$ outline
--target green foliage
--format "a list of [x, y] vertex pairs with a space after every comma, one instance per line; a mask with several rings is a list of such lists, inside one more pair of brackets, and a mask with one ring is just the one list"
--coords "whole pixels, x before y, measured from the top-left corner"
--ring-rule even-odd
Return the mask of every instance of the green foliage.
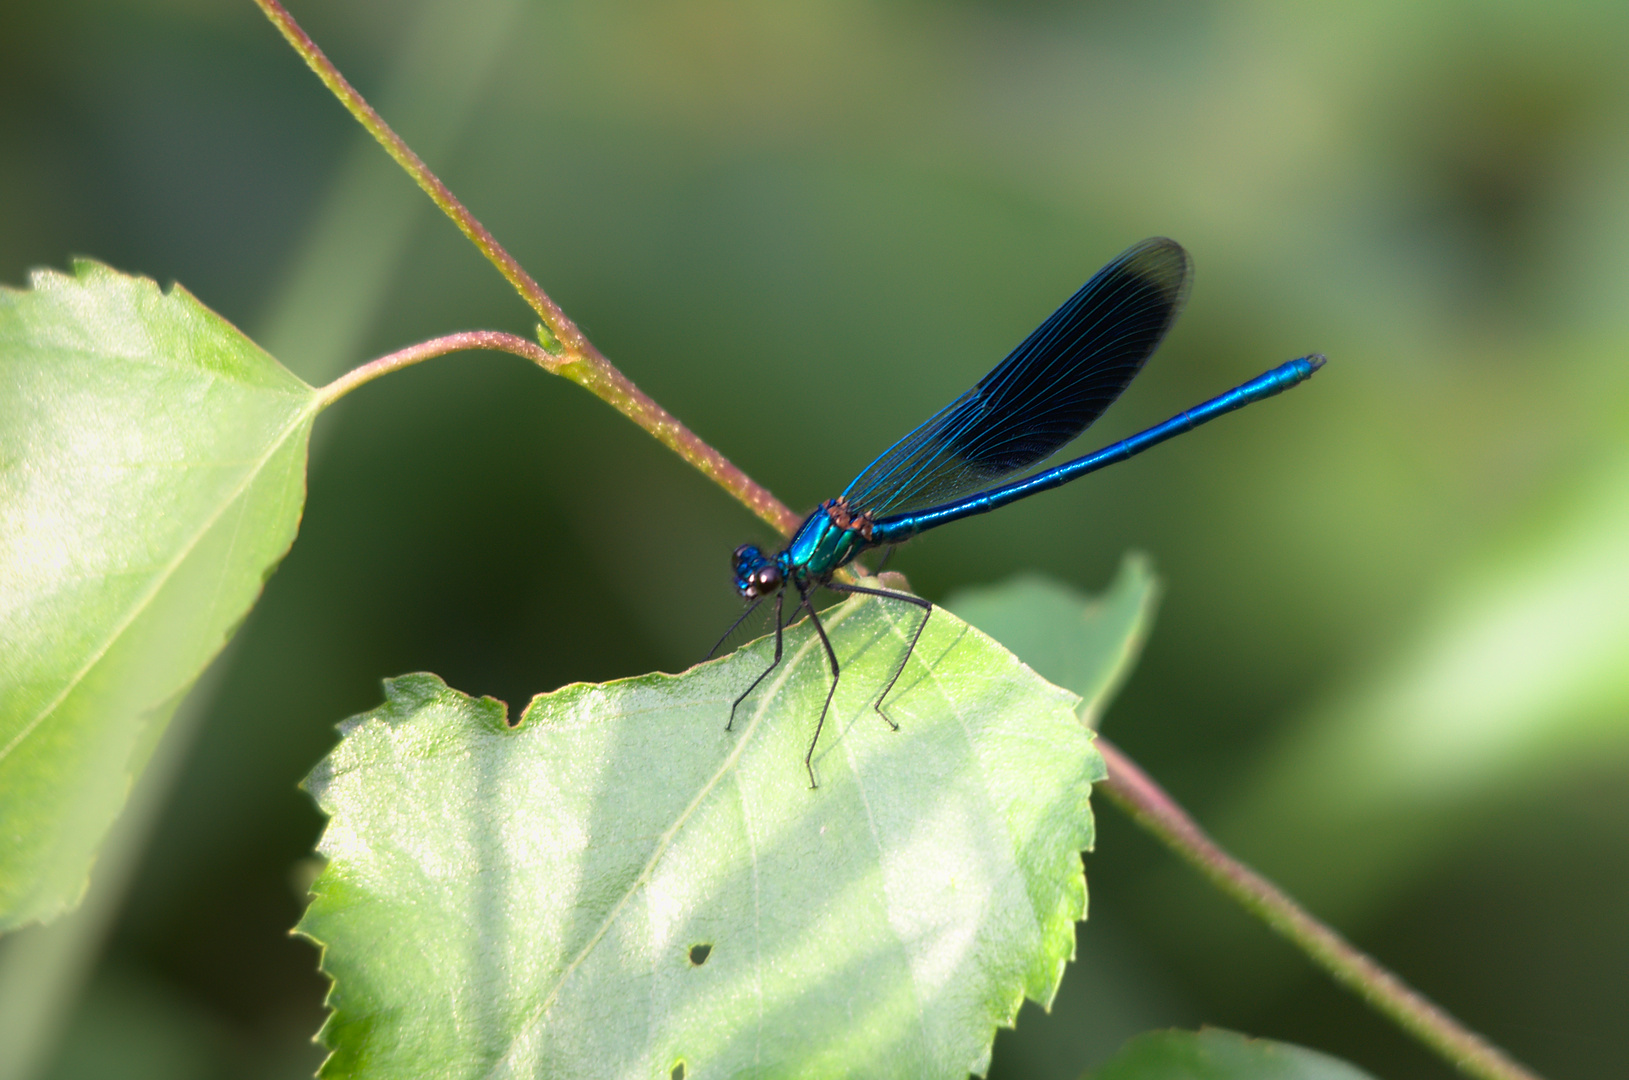
[[0, 690], [0, 929], [51, 918], [78, 901], [97, 848], [181, 698], [232, 633], [294, 537], [303, 503], [306, 444], [316, 403], [313, 391], [179, 286], [165, 295], [150, 280], [123, 276], [97, 263], [79, 262], [73, 275], [37, 272], [28, 291], [0, 290], [0, 640], [5, 641]]
[[785, 661], [724, 729], [732, 700], [771, 660], [769, 639], [678, 676], [655, 675], [539, 695], [512, 729], [499, 702], [462, 696], [428, 674], [390, 680], [384, 706], [346, 722], [342, 742], [307, 782], [330, 821], [319, 848], [328, 860], [299, 929], [324, 947], [324, 969], [334, 980], [324, 1076], [677, 1075], [818, 1076], [848, 1074], [960, 1077], [987, 1066], [995, 1025], [1011, 1023], [1023, 998], [1051, 1001], [1087, 899], [1078, 854], [1094, 839], [1088, 794], [1103, 765], [1073, 714], [1075, 698], [1042, 680], [980, 632], [937, 609], [887, 705], [898, 732], [876, 717], [870, 702], [898, 659], [916, 612], [866, 597], [832, 608], [826, 622], [845, 671], [814, 761], [821, 786], [810, 789], [802, 760], [830, 675], [807, 620], [787, 632]]
[[[1178, 791], [1204, 791], [1206, 825], [1387, 959], [1406, 956], [1434, 996], [1468, 1005], [1552, 1075], [1611, 1076], [1629, 1054], [1628, 1026], [1586, 1020], [1625, 995], [1624, 840], [1623, 578], [1629, 533], [1611, 512], [1569, 520], [1574, 495], [1622, 510], [1629, 418], [1621, 296], [1629, 285], [1629, 83], [1615, 75], [1629, 36], [1621, 5], [1524, 3], [1485, 8], [1473, 28], [1452, 6], [1219, 4], [1175, 20], [1163, 5], [803, 5], [744, 20], [731, 6], [471, 3], [372, 8], [316, 28], [333, 55], [369, 56], [380, 107], [434, 165], [457, 159], [455, 184], [639, 383], [777, 491], [806, 506], [985, 369], [1104, 256], [1146, 233], [1171, 231], [1195, 248], [1201, 288], [1152, 370], [1104, 424], [1105, 439], [1160, 418], [1289, 353], [1319, 347], [1338, 363], [1306, 396], [1014, 511], [939, 532], [901, 555], [929, 596], [1016, 564], [1092, 583], [1128, 543], [1154, 551], [1173, 582], [1168, 626], [1115, 719]], [[353, 399], [314, 516], [328, 524], [233, 665], [119, 930], [134, 1001], [173, 991], [231, 1030], [256, 1017], [235, 1076], [302, 1047], [309, 995], [266, 942], [280, 924], [263, 886], [310, 833], [309, 811], [287, 789], [363, 681], [421, 664], [520, 703], [527, 688], [688, 663], [732, 599], [719, 583], [724, 552], [750, 535], [744, 514], [595, 404], [507, 363], [459, 359]], [[492, 323], [493, 272], [425, 221], [418, 194], [372, 146], [335, 158], [345, 121], [230, 7], [93, 3], [17, 6], [0, 39], [7, 60], [0, 252], [7, 282], [71, 244], [142, 266], [179, 268], [310, 381], [430, 329]], [[1303, 964], [1149, 858], [1115, 865], [1125, 940], [1105, 942], [1082, 1006], [1137, 999], [1155, 1016], [1256, 1015], [1264, 1031], [1306, 1021]], [[1059, 1004], [1045, 1024], [1087, 1033], [1025, 1079], [1072, 1077], [1104, 1045]], [[1363, 1054], [1378, 1073], [1419, 1068], [1385, 1039]], [[103, 1008], [66, 1042], [106, 1047]], [[1209, 958], [1179, 971], [1138, 959], [1176, 953]]]
[[1090, 1074], [1090, 1080], [1372, 1080], [1370, 1074], [1342, 1061], [1299, 1046], [1262, 1039], [1253, 1039], [1224, 1029], [1208, 1028], [1195, 1032], [1173, 1030], [1150, 1032], [1133, 1039], [1111, 1060]]
[[1148, 559], [1140, 554], [1127, 555], [1115, 580], [1101, 597], [1093, 598], [1039, 574], [1024, 574], [1000, 585], [961, 590], [945, 601], [945, 606], [1002, 643], [1045, 678], [1083, 698], [1082, 721], [1093, 727], [1139, 654], [1157, 607], [1159, 586]]

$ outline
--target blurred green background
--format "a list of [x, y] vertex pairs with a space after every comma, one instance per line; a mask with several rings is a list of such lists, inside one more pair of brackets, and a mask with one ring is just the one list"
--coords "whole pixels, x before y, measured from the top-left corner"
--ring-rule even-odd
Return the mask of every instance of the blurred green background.
[[[1103, 726], [1229, 844], [1445, 1006], [1554, 1080], [1618, 1075], [1629, 1056], [1629, 134], [1629, 6], [1620, 3], [914, 2], [688, 3], [348, 0], [292, 8], [332, 57], [626, 373], [795, 509], [809, 507], [978, 376], [1105, 260], [1149, 234], [1181, 239], [1198, 267], [1190, 306], [1160, 355], [1088, 441], [1107, 442], [1306, 351], [1332, 357], [1311, 385], [1076, 486], [919, 539], [894, 561], [930, 599], [1031, 569], [1098, 591], [1129, 548], [1150, 553], [1167, 590], [1146, 654]], [[150, 784], [151, 827], [118, 839], [88, 916], [0, 944], [15, 1009], [36, 977], [62, 992], [46, 1076], [289, 1077], [310, 1074], [324, 989], [312, 947], [291, 937], [321, 820], [295, 784], [334, 741], [333, 723], [379, 702], [381, 677], [422, 669], [519, 707], [537, 690], [694, 663], [736, 610], [726, 556], [768, 530], [603, 404], [509, 356], [443, 358], [364, 388], [319, 420], [301, 538], [171, 734], [173, 785]], [[83, 253], [190, 289], [314, 384], [386, 350], [459, 328], [531, 329], [527, 308], [350, 121], [247, 0], [65, 0], [0, 6], [0, 282]], [[1451, 1076], [1105, 808], [1079, 950], [1050, 1016], [1031, 1005], [997, 1043], [992, 1077], [1072, 1078], [1146, 1027], [1207, 1022], [1321, 1047], [1394, 1080]]]

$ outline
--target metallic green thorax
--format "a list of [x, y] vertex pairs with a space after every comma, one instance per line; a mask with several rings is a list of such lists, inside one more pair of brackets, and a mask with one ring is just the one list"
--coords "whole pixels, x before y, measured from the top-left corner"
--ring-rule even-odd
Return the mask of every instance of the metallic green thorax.
[[825, 502], [805, 520], [786, 549], [771, 559], [755, 545], [744, 545], [736, 550], [733, 560], [737, 589], [747, 599], [761, 598], [776, 592], [789, 582], [803, 594], [812, 586], [826, 583], [835, 571], [875, 544], [872, 521], [868, 515], [852, 513], [842, 499]]
[[783, 573], [789, 578], [806, 582], [821, 582], [836, 570], [852, 561], [857, 555], [873, 546], [865, 534], [870, 532], [869, 523], [850, 522], [846, 525], [838, 524], [844, 517], [839, 513], [834, 513], [834, 503], [828, 502], [815, 510], [805, 521], [779, 559]]

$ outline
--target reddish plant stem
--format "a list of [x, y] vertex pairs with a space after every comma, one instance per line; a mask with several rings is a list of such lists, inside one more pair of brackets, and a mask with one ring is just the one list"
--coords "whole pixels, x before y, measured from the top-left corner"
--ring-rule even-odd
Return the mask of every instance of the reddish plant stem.
[[1108, 798], [1218, 887], [1324, 967], [1335, 979], [1471, 1077], [1487, 1080], [1538, 1080], [1538, 1076], [1517, 1063], [1499, 1049], [1458, 1023], [1452, 1016], [1404, 983], [1401, 979], [1318, 920], [1269, 880], [1225, 852], [1162, 788], [1108, 740], [1098, 736], [1096, 743], [1108, 766], [1108, 778], [1099, 786]]
[[551, 373], [557, 373], [562, 360], [534, 342], [516, 335], [494, 331], [467, 331], [430, 339], [366, 363], [327, 384], [318, 391], [320, 406], [325, 407], [356, 388], [385, 374], [436, 357], [459, 351], [474, 350], [507, 351], [530, 360]]
[[759, 517], [786, 535], [799, 524], [799, 517], [640, 390], [594, 347], [584, 334], [352, 86], [277, 0], [254, 0], [325, 85], [502, 274], [534, 310], [560, 350], [551, 371], [574, 381], [618, 410], [740, 501]]

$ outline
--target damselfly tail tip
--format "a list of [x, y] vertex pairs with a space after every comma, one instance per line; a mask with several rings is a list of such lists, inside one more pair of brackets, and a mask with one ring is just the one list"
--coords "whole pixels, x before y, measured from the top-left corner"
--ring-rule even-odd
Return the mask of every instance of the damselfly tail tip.
[[1322, 354], [1312, 354], [1304, 358], [1314, 372], [1324, 366], [1327, 362], [1327, 358]]

